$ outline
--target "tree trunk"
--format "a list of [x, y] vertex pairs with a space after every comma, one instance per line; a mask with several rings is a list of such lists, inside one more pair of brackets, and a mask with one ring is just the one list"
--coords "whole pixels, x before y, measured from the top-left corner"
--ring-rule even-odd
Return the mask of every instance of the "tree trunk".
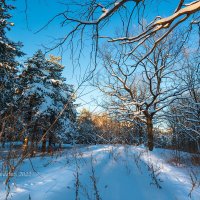
[[52, 146], [53, 142], [53, 138], [52, 133], [49, 134], [48, 143], [48, 151], [49, 153], [53, 153], [53, 147]]
[[5, 122], [6, 121], [2, 120], [3, 122], [4, 123], [0, 124], [0, 141], [2, 144], [2, 148], [5, 148], [5, 135], [6, 137], [5, 133], [4, 128], [5, 130]]
[[27, 153], [28, 147], [28, 138], [27, 136], [24, 140], [22, 149], [24, 157]]
[[142, 128], [139, 124], [139, 144], [140, 146], [143, 142], [143, 137]]
[[6, 143], [5, 138], [5, 132], [3, 132], [1, 138], [2, 136], [1, 144], [2, 142], [2, 148], [5, 148], [5, 141]]
[[30, 150], [30, 155], [32, 158], [35, 154], [35, 145], [34, 147], [35, 139], [35, 133], [36, 132], [32, 133], [31, 139]]
[[44, 136], [42, 140], [42, 153], [45, 153], [46, 151], [46, 136]]
[[148, 142], [148, 148], [151, 152], [152, 151], [154, 146], [153, 139], [153, 126], [152, 117], [147, 117], [147, 128]]

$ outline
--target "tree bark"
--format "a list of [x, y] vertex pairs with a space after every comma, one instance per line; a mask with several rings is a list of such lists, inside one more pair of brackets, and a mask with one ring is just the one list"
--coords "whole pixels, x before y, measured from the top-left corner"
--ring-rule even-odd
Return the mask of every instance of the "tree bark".
[[152, 151], [154, 147], [153, 138], [153, 126], [152, 117], [147, 117], [147, 128], [148, 142], [148, 148], [151, 152]]
[[5, 122], [2, 118], [3, 123], [2, 121], [2, 124], [0, 124], [0, 141], [2, 144], [2, 148], [5, 148], [5, 135], [6, 137], [5, 133], [4, 128], [5, 130]]
[[33, 135], [31, 138], [30, 151], [30, 157], [33, 157], [34, 155], [34, 146]]
[[24, 142], [23, 140], [23, 145], [22, 149], [24, 157], [27, 153], [28, 149], [28, 137], [25, 137]]
[[53, 147], [52, 146], [53, 142], [53, 138], [52, 133], [49, 134], [48, 143], [48, 151], [49, 153], [53, 153]]
[[142, 128], [139, 124], [139, 144], [140, 146], [143, 142], [143, 137]]
[[35, 154], [35, 132], [33, 132], [31, 138], [30, 151], [30, 155], [32, 158]]
[[42, 140], [42, 153], [45, 153], [46, 151], [46, 136], [44, 136]]

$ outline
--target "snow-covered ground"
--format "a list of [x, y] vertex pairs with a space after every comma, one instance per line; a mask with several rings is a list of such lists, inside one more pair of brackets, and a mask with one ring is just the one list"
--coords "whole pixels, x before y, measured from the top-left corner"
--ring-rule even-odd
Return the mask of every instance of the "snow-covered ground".
[[[67, 149], [61, 154], [56, 157], [36, 157], [30, 160], [25, 160], [21, 168], [18, 173], [10, 182], [11, 188], [11, 195], [9, 199], [18, 200], [56, 200], [73, 200], [77, 199], [84, 200], [143, 200], [183, 200], [187, 199], [200, 200], [200, 188], [195, 178], [198, 173], [198, 168], [186, 166], [182, 165], [178, 167], [173, 165], [172, 162], [168, 162], [173, 152], [169, 150], [156, 149], [152, 152], [147, 152], [144, 147], [123, 146], [101, 145], [96, 146], [82, 147]], [[2, 183], [3, 179], [1, 176], [0, 191], [0, 200], [5, 199], [5, 187]], [[190, 196], [192, 185], [191, 177], [193, 177], [194, 183], [196, 183]]]

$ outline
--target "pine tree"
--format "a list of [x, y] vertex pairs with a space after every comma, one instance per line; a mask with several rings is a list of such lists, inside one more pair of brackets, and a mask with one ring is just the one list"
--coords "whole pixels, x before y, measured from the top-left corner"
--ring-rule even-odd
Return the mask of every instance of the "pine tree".
[[77, 134], [75, 126], [76, 116], [76, 112], [74, 102], [75, 98], [74, 97], [74, 93], [73, 86], [68, 84], [66, 84], [66, 80], [62, 75], [62, 73], [64, 68], [60, 63], [59, 65], [60, 58], [52, 55], [50, 55], [49, 64], [49, 68], [50, 74], [49, 79], [49, 83], [51, 86], [54, 95], [52, 97], [54, 100], [54, 104], [50, 109], [51, 116], [50, 119], [50, 124], [52, 124], [56, 119], [56, 118], [60, 112], [61, 116], [57, 122], [53, 129], [53, 133], [49, 133], [49, 143], [50, 149], [52, 144], [51, 139], [55, 138], [60, 142], [64, 140], [64, 141], [73, 142], [75, 135]]
[[80, 134], [79, 139], [79, 143], [86, 144], [96, 144], [97, 142], [98, 129], [95, 123], [94, 124], [92, 113], [85, 109], [83, 109], [80, 114], [79, 119], [79, 130]]
[[[31, 148], [31, 155], [36, 147], [35, 146], [41, 137], [39, 139], [39, 135], [42, 135], [44, 131], [45, 133], [44, 120], [45, 112], [46, 111], [42, 112], [41, 107], [44, 101], [45, 95], [49, 94], [48, 88], [45, 88], [45, 80], [49, 73], [46, 69], [47, 67], [45, 62], [45, 58], [44, 54], [40, 51], [39, 51], [34, 54], [32, 58], [29, 58], [25, 64], [26, 65], [20, 77], [21, 84], [21, 97], [19, 100], [21, 106], [23, 111], [22, 110], [23, 114], [22, 117], [24, 122], [25, 128], [24, 140], [25, 142], [25, 148], [23, 149], [27, 150], [27, 141], [30, 141], [31, 145], [30, 150]], [[38, 128], [39, 126], [40, 124], [40, 128]], [[37, 133], [39, 132], [40, 134]]]
[[66, 139], [67, 134], [71, 133], [74, 128], [73, 124], [75, 120], [75, 111], [73, 103], [73, 91], [72, 86], [66, 84], [64, 79], [62, 75], [63, 66], [58, 63], [54, 56], [49, 60], [46, 59], [44, 54], [39, 50], [32, 56], [34, 57], [28, 59], [26, 63], [26, 67], [21, 76], [22, 94], [23, 109], [24, 116], [23, 118], [27, 127], [25, 138], [31, 141], [31, 152], [34, 148], [34, 142], [42, 140], [42, 151], [45, 152], [46, 150], [46, 143], [47, 137], [49, 140], [49, 146], [52, 147], [52, 143], [56, 141]]
[[[1, 137], [0, 139], [4, 145], [5, 139], [9, 135], [6, 135], [6, 130], [10, 134], [12, 134], [10, 130], [14, 120], [13, 115], [15, 102], [15, 98], [14, 98], [17, 86], [17, 75], [19, 63], [16, 61], [16, 57], [20, 57], [24, 54], [20, 51], [22, 44], [18, 42], [19, 43], [16, 43], [7, 38], [6, 34], [11, 28], [14, 24], [10, 22], [9, 21], [11, 17], [11, 16], [8, 12], [14, 8], [13, 6], [4, 4], [5, 3], [0, 2], [0, 95], [0, 127]], [[13, 126], [12, 129], [13, 131]]]

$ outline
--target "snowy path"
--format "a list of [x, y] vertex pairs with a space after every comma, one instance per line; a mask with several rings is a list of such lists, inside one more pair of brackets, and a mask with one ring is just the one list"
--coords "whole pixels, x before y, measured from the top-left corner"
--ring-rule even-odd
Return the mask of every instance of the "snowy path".
[[[16, 177], [16, 179], [12, 180], [12, 199], [15, 200], [52, 200], [56, 199], [63, 200], [75, 200], [75, 193], [76, 189], [75, 184], [75, 175], [78, 169], [78, 171], [80, 186], [78, 189], [79, 198], [82, 200], [92, 199], [91, 200], [97, 199], [94, 192], [94, 184], [92, 177], [97, 181], [97, 192], [102, 200], [156, 200], [183, 200], [187, 199], [200, 200], [200, 188], [195, 188], [192, 194], [192, 198], [188, 197], [191, 187], [190, 181], [186, 167], [176, 167], [166, 163], [164, 155], [168, 155], [171, 151], [156, 149], [153, 153], [149, 154], [144, 148], [138, 147], [125, 147], [119, 146], [97, 145], [99, 146], [94, 146], [68, 150], [60, 157], [56, 158], [45, 157], [44, 160], [38, 157], [31, 160], [38, 174], [34, 173], [28, 160], [25, 161], [20, 171], [32, 171], [31, 176]], [[152, 162], [154, 165], [154, 169], [159, 169], [159, 178], [163, 182], [159, 182], [162, 188], [160, 189], [152, 182], [151, 173], [148, 169], [147, 164], [152, 167]], [[0, 186], [0, 200], [5, 199], [5, 193], [3, 183]], [[92, 175], [92, 168], [94, 169], [94, 173]], [[139, 154], [140, 159], [137, 158]]]

